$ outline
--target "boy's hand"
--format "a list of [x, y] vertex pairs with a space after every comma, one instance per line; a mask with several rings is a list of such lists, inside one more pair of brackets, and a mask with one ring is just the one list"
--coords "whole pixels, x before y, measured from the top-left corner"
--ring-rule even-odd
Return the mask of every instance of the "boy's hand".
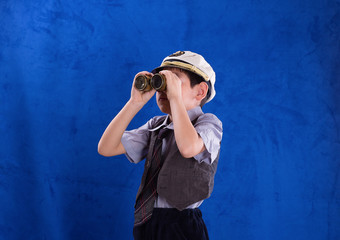
[[135, 104], [145, 105], [152, 97], [155, 93], [156, 91], [153, 89], [147, 92], [144, 92], [139, 90], [135, 87], [135, 83], [136, 77], [143, 74], [151, 77], [154, 75], [151, 73], [146, 71], [142, 71], [142, 72], [137, 73], [134, 79], [131, 91], [131, 96], [130, 101], [134, 103]]
[[174, 99], [182, 99], [182, 82], [176, 74], [168, 70], [163, 70], [159, 72], [164, 75], [165, 75], [166, 79], [167, 87], [166, 92], [168, 100], [170, 101]]

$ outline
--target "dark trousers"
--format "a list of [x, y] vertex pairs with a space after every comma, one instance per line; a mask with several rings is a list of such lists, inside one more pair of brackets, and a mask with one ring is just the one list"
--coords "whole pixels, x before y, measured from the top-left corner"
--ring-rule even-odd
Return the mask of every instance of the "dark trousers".
[[199, 208], [193, 209], [187, 209], [180, 211], [174, 208], [155, 208], [152, 215], [151, 219], [143, 225], [137, 226], [133, 228], [133, 235], [135, 240], [207, 240], [209, 239], [206, 226], [202, 218], [202, 214]]

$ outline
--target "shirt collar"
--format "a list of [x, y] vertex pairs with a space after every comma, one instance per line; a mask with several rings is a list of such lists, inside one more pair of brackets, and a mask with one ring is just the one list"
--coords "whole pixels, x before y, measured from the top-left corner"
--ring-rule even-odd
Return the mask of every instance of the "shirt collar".
[[[196, 119], [203, 114], [202, 108], [198, 106], [194, 108], [187, 111], [190, 121], [192, 121]], [[168, 115], [167, 115], [164, 120], [162, 124], [155, 128], [149, 130], [151, 131], [155, 131], [159, 129], [160, 128], [165, 127], [172, 130], [174, 129], [173, 124], [173, 122], [170, 122], [170, 116]], [[170, 123], [168, 124], [169, 121]]]
[[192, 121], [196, 119], [200, 116], [203, 115], [203, 111], [202, 111], [201, 107], [198, 106], [194, 108], [189, 110], [188, 112], [187, 110], [190, 120], [191, 121]]

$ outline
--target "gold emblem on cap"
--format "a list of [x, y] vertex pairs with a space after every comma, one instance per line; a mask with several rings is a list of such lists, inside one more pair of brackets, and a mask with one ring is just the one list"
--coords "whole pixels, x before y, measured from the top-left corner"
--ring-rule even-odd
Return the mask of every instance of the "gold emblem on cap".
[[183, 51], [178, 51], [174, 53], [168, 56], [171, 57], [175, 57], [180, 56], [186, 53]]

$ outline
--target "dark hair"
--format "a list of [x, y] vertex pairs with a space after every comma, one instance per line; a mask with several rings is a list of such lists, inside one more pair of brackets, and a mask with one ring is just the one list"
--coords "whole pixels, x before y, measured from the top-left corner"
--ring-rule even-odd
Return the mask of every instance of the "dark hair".
[[211, 93], [210, 88], [211, 90], [211, 85], [210, 81], [205, 81], [203, 77], [199, 76], [199, 75], [187, 70], [181, 70], [187, 74], [190, 80], [190, 85], [192, 89], [195, 85], [202, 83], [200, 82], [206, 82], [208, 86], [208, 90], [206, 95], [204, 99], [201, 100], [200, 106], [202, 107], [207, 101], [210, 96]]

